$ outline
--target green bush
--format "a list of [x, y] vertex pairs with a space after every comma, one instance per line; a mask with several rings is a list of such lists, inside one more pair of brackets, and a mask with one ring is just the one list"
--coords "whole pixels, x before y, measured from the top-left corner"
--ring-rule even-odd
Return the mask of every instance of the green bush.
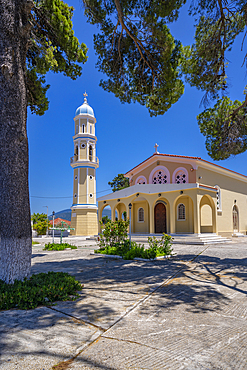
[[29, 279], [26, 278], [22, 281], [15, 280], [14, 284], [7, 284], [0, 279], [0, 310], [7, 310], [12, 308], [25, 309], [29, 309], [34, 308], [40, 305], [51, 305], [52, 302], [57, 301], [75, 300], [79, 296], [77, 292], [81, 290], [83, 286], [80, 282], [76, 281], [75, 278], [64, 272], [50, 272], [46, 273], [33, 274]]
[[143, 245], [137, 245], [137, 243], [133, 241], [131, 243], [131, 248], [130, 245], [129, 240], [124, 240], [122, 243], [118, 242], [113, 245], [106, 245], [102, 248], [100, 244], [100, 249], [96, 250], [95, 249], [95, 253], [107, 254], [112, 255], [117, 255], [121, 256], [125, 259], [131, 260], [137, 257], [145, 259], [153, 259], [159, 256], [171, 255], [173, 250], [171, 247], [172, 237], [164, 233], [162, 237], [159, 241], [156, 237], [149, 237], [148, 240], [149, 244], [149, 248], [145, 249]]
[[71, 245], [68, 243], [60, 243], [62, 244], [54, 243], [47, 243], [49, 244], [45, 244], [45, 246], [43, 250], [54, 250], [58, 251], [63, 250], [67, 248], [73, 249], [77, 249], [77, 247], [73, 245]]
[[121, 220], [107, 222], [104, 226], [102, 221], [100, 222], [103, 227], [102, 234], [101, 233], [98, 239], [99, 245], [99, 247], [102, 249], [109, 246], [113, 247], [114, 246], [119, 243], [123, 243], [127, 240], [128, 236], [128, 232], [129, 220], [125, 221], [121, 219]]

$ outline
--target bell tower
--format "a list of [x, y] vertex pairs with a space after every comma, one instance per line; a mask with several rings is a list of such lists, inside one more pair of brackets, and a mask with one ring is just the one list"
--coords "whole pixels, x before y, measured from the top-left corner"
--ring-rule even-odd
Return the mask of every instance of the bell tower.
[[73, 203], [71, 208], [72, 212], [71, 219], [71, 228], [76, 229], [71, 231], [71, 235], [79, 235], [88, 236], [98, 234], [98, 224], [96, 198], [96, 168], [98, 168], [99, 164], [98, 158], [96, 156], [96, 145], [97, 139], [95, 135], [95, 125], [96, 121], [93, 110], [89, 105], [87, 101], [87, 95], [85, 91], [84, 96], [84, 102], [81, 106], [77, 108], [74, 119], [74, 134], [73, 138], [74, 148], [74, 156], [70, 158], [70, 163], [73, 169]]

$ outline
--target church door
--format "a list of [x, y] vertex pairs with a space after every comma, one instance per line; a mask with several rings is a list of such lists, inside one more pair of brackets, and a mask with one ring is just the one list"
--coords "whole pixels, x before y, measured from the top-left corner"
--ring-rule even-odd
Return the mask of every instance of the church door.
[[162, 203], [157, 203], [154, 210], [155, 226], [155, 233], [166, 233], [166, 208], [164, 204]]

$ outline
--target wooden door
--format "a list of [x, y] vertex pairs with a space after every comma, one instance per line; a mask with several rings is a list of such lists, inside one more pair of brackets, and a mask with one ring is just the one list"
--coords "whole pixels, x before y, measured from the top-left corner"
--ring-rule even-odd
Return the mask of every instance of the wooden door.
[[155, 233], [166, 233], [166, 208], [164, 204], [162, 203], [158, 203], [155, 207], [154, 211], [155, 223]]

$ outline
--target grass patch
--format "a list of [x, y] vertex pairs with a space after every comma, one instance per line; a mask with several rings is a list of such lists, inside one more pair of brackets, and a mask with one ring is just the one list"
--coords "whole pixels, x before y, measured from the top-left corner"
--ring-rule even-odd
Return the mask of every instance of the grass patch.
[[36, 241], [32, 241], [32, 245], [35, 245], [40, 244], [40, 243]]
[[59, 301], [75, 300], [79, 296], [77, 292], [83, 288], [83, 285], [67, 273], [61, 272], [49, 272], [47, 273], [41, 273], [32, 275], [29, 279], [26, 278], [22, 281], [15, 280], [14, 284], [7, 284], [0, 280], [0, 310], [7, 310], [12, 308], [25, 309], [31, 309], [41, 305], [47, 306], [52, 304], [52, 302]]
[[67, 248], [73, 249], [77, 249], [77, 247], [73, 245], [71, 245], [68, 243], [60, 243], [62, 244], [54, 243], [47, 243], [49, 244], [45, 244], [45, 246], [43, 250], [50, 250], [48, 251], [54, 250], [59, 251], [63, 250]]

